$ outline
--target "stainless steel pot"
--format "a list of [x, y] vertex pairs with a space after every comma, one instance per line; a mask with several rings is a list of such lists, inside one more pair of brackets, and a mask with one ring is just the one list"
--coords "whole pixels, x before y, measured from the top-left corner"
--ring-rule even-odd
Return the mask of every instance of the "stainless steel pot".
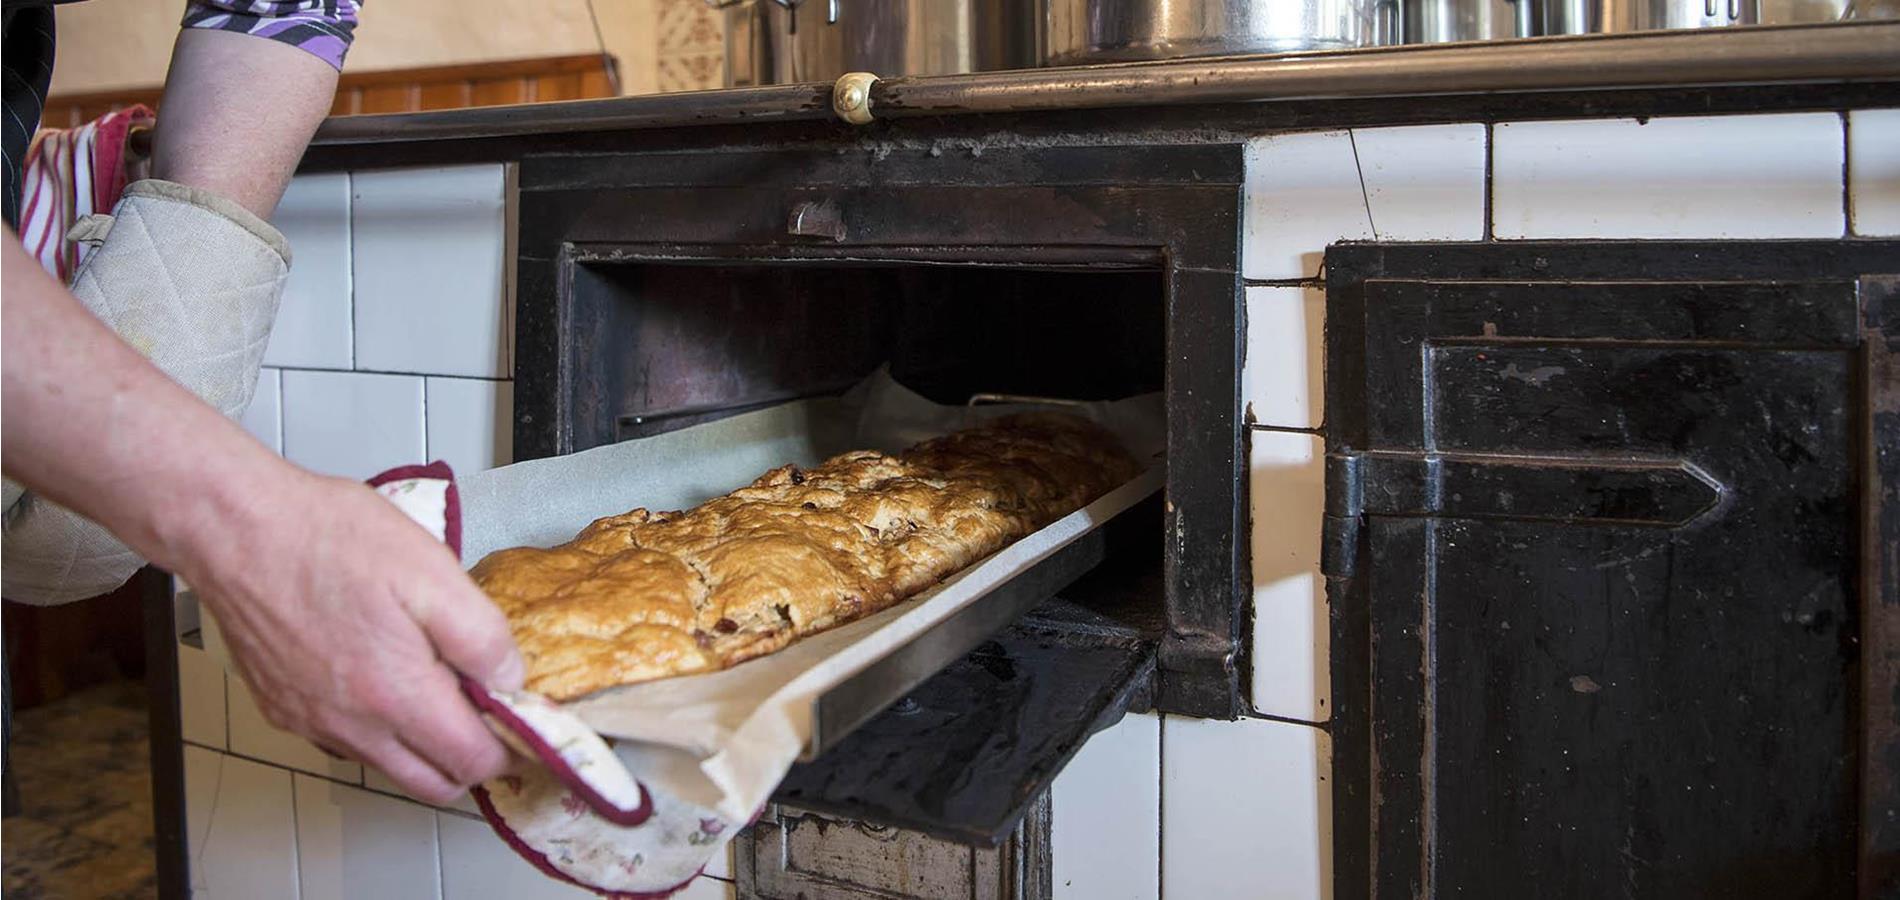
[[1041, 0], [1045, 65], [1063, 65], [1112, 60], [1133, 60], [1305, 50], [1346, 49], [1398, 42], [1398, 0]]
[[1761, 0], [1521, 0], [1528, 4], [1534, 35], [1552, 35], [1631, 32], [1664, 29], [1703, 28], [1756, 24], [1762, 21]]
[[1525, 0], [1402, 0], [1402, 30], [1404, 43], [1433, 43], [1503, 39], [1532, 36], [1530, 10]]
[[955, 74], [1032, 66], [1036, 65], [1033, 9], [1022, 0], [706, 0], [726, 13], [727, 83], [732, 86], [833, 81], [847, 72], [866, 71], [881, 76]]

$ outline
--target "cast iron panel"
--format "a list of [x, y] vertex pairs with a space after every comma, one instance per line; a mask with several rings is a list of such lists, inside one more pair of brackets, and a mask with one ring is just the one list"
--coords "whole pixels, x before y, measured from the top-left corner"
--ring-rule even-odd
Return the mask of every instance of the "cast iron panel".
[[1861, 538], [1870, 421], [1859, 275], [1900, 265], [1900, 244], [1809, 243], [1339, 246], [1329, 251], [1329, 535], [1326, 565], [1333, 608], [1337, 896], [1772, 897], [1852, 895], [1869, 865], [1862, 824], [1893, 812], [1894, 795], [1863, 792], [1862, 734], [1892, 710], [1862, 693], [1867, 593]]
[[1002, 632], [910, 693], [904, 700], [862, 725], [816, 761], [794, 766], [774, 798], [779, 803], [979, 845], [993, 845], [1007, 836], [1091, 734], [1120, 720], [1130, 706], [1143, 706], [1154, 676], [1154, 644], [1134, 634], [1076, 622], [1076, 609], [1060, 611], [1061, 621], [1034, 615]]

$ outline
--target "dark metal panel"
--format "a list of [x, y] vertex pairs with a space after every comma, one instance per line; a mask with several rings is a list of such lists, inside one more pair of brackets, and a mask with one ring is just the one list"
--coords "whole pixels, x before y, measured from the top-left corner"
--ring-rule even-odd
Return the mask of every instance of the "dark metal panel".
[[[1856, 590], [1856, 497], [1864, 495], [1858, 419], [1866, 363], [1847, 327], [1855, 308], [1844, 281], [1799, 284], [1785, 279], [1844, 278], [1897, 258], [1893, 242], [1839, 242], [1338, 247], [1329, 256], [1329, 572], [1334, 652], [1337, 894], [1358, 896], [1366, 880], [1377, 895], [1568, 896], [1834, 896], [1850, 890], [1858, 874], [1864, 894], [1878, 896], [1879, 818], [1894, 807], [1892, 789], [1870, 788], [1877, 723], [1892, 720], [1894, 674], [1865, 671], [1893, 641], [1875, 630], [1876, 603]], [[1630, 273], [1695, 281], [1761, 279], [1765, 284], [1629, 284]], [[1550, 285], [1397, 284], [1403, 279], [1548, 281]]]
[[1117, 722], [1150, 686], [1154, 670], [1153, 643], [1135, 635], [1082, 631], [1029, 620], [1010, 627], [917, 687], [901, 702], [863, 724], [816, 761], [794, 766], [775, 795], [775, 802], [976, 845], [993, 845], [1008, 836], [1090, 734]]
[[1863, 429], [1860, 437], [1866, 475], [1861, 483], [1861, 612], [1863, 729], [1861, 734], [1860, 897], [1868, 899], [1900, 896], [1900, 274], [1861, 279], [1864, 346]]
[[153, 801], [153, 846], [157, 895], [162, 900], [185, 900], [191, 895], [186, 824], [185, 784], [177, 633], [174, 620], [174, 583], [170, 574], [148, 565], [137, 574], [143, 611], [146, 658], [145, 682], [148, 696], [148, 740]]
[[1033, 149], [1006, 147], [975, 149], [953, 146], [947, 151], [942, 147], [842, 153], [828, 147], [743, 153], [670, 152], [558, 155], [540, 156], [538, 164], [522, 172], [520, 191], [645, 187], [725, 187], [754, 188], [766, 184], [789, 184], [809, 187], [1063, 185], [1240, 184], [1242, 177], [1240, 156], [1223, 145], [1168, 147], [1061, 146]]
[[1241, 644], [1241, 594], [1248, 581], [1244, 431], [1237, 388], [1244, 330], [1239, 327], [1244, 302], [1236, 273], [1176, 271], [1170, 280], [1167, 386], [1169, 472], [1164, 516], [1165, 574], [1168, 591], [1168, 638], [1161, 647], [1160, 706], [1166, 710], [1204, 717], [1230, 718], [1241, 709], [1237, 649]]

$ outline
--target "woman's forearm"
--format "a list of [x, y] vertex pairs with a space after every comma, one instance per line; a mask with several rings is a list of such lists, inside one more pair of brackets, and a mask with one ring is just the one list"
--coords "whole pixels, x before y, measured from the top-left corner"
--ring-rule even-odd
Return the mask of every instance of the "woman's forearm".
[[245, 432], [163, 374], [78, 303], [22, 250], [10, 230], [4, 239], [4, 311], [0, 330], [9, 336], [2, 359], [5, 428], [0, 433], [0, 458], [8, 477], [106, 526], [134, 549], [160, 565], [178, 566], [192, 550], [184, 545], [188, 535], [203, 540], [220, 530], [184, 526], [200, 518], [226, 518], [227, 525], [239, 524], [217, 509], [233, 490], [253, 490], [298, 474]]
[[315, 130], [328, 113], [334, 97], [338, 73], [325, 61], [292, 45], [246, 34], [204, 29], [184, 29], [179, 35], [160, 107], [153, 162], [156, 177], [207, 189], [236, 201], [261, 217], [270, 217]]

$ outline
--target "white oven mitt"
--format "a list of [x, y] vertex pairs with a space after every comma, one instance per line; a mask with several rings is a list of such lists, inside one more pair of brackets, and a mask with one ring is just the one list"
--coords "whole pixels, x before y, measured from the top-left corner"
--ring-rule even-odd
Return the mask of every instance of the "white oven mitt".
[[[98, 244], [77, 274], [71, 290], [83, 305], [169, 376], [232, 419], [241, 416], [251, 400], [289, 266], [291, 252], [281, 232], [237, 204], [207, 191], [166, 181], [146, 180], [128, 185], [112, 216], [96, 215], [79, 220], [69, 236], [74, 240]], [[99, 525], [27, 491], [8, 479], [4, 485], [4, 545], [3, 594], [7, 599], [41, 605], [70, 602], [105, 593], [125, 583], [143, 563], [138, 556]]]
[[[631, 774], [642, 765], [631, 745], [611, 745], [573, 714], [535, 693], [495, 693], [464, 677], [462, 686], [497, 735], [530, 765], [470, 790], [486, 819], [512, 850], [549, 876], [618, 900], [659, 900], [687, 887], [739, 829], [713, 812], [648, 789]], [[446, 462], [392, 469], [369, 480], [370, 486], [460, 555], [461, 549], [461, 508], [453, 474]]]

